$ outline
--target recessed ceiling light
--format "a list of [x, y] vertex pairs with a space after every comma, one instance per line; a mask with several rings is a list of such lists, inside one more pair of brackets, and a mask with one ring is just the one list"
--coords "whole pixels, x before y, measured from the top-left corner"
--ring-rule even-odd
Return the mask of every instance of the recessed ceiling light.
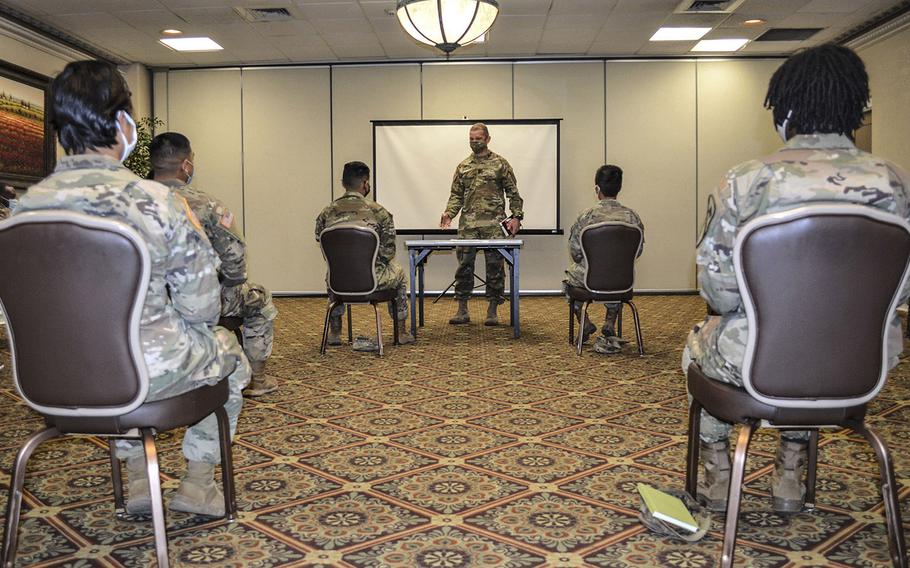
[[748, 19], [743, 22], [743, 26], [758, 26], [763, 24], [766, 23], [766, 20], [757, 18], [755, 19]]
[[743, 47], [750, 40], [741, 38], [733, 39], [721, 39], [701, 40], [689, 51], [697, 52], [729, 52], [736, 51]]
[[187, 52], [201, 52], [222, 50], [224, 48], [209, 37], [185, 37], [181, 38], [161, 38], [159, 42], [176, 51]]
[[183, 33], [181, 30], [177, 29], [164, 29], [159, 33], [166, 35], [178, 35]]
[[707, 27], [662, 27], [650, 37], [650, 41], [677, 41], [698, 40], [708, 33], [712, 29]]

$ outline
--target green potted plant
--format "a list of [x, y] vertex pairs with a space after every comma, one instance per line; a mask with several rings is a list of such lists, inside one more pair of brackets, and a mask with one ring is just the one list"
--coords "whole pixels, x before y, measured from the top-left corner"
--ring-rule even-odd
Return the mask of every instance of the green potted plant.
[[164, 122], [156, 117], [144, 117], [136, 121], [137, 139], [137, 144], [130, 156], [125, 160], [124, 165], [138, 176], [144, 179], [149, 178], [151, 171], [151, 166], [149, 152], [149, 148], [155, 129], [164, 126]]

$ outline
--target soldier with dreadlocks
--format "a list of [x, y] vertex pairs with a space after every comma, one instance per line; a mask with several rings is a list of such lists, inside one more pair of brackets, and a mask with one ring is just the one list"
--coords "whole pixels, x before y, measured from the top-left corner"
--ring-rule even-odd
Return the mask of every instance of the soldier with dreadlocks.
[[[728, 172], [709, 201], [704, 233], [696, 251], [701, 293], [716, 314], [708, 317], [690, 332], [682, 360], [684, 373], [690, 362], [695, 361], [705, 374], [717, 380], [741, 386], [748, 327], [734, 271], [732, 251], [739, 228], [757, 216], [816, 202], [844, 202], [868, 205], [906, 218], [910, 217], [910, 177], [894, 165], [854, 147], [853, 133], [861, 124], [863, 112], [869, 98], [868, 77], [861, 59], [848, 48], [828, 43], [793, 55], [772, 76], [764, 105], [772, 110], [774, 123], [785, 145], [773, 155], [739, 164]], [[701, 411], [701, 454], [706, 473], [699, 478], [698, 498], [711, 509], [725, 511], [730, 469], [729, 438], [731, 426]], [[802, 477], [807, 459], [808, 431], [782, 431], [771, 486], [774, 510], [787, 513], [800, 512], [804, 502], [805, 488]], [[888, 354], [890, 366], [894, 366], [902, 349], [900, 324], [895, 313], [889, 332]]]

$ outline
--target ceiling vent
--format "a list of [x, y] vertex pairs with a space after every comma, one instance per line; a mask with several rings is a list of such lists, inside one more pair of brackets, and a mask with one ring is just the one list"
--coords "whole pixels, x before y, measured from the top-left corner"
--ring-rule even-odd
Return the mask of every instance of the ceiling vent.
[[287, 8], [273, 8], [262, 7], [256, 8], [234, 7], [234, 11], [245, 20], [249, 22], [273, 22], [294, 20], [294, 18]]
[[824, 28], [774, 28], [767, 31], [753, 41], [765, 42], [772, 41], [803, 41], [813, 36]]
[[674, 13], [693, 14], [703, 14], [707, 13], [722, 14], [728, 14], [734, 12], [736, 8], [742, 4], [745, 0], [683, 0], [674, 11]]

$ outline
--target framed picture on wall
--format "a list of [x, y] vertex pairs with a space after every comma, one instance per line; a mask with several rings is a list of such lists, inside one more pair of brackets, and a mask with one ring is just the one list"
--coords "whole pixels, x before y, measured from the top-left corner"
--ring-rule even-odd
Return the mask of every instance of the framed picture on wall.
[[55, 145], [47, 111], [50, 100], [50, 78], [4, 61], [0, 59], [0, 134], [0, 183], [23, 188], [44, 178], [54, 166]]

